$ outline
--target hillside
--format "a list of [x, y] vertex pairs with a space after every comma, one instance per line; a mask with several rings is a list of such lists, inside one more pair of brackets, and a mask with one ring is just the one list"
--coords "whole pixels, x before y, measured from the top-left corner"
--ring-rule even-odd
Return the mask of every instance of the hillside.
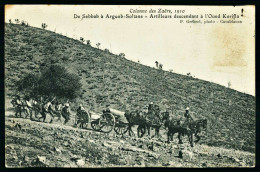
[[55, 63], [65, 66], [68, 70], [77, 74], [81, 77], [81, 81], [83, 85], [81, 98], [75, 102], [83, 102], [88, 108], [92, 107], [94, 111], [101, 112], [107, 103], [112, 107], [124, 111], [127, 109], [139, 109], [146, 105], [151, 101], [159, 104], [163, 111], [168, 107], [175, 114], [184, 112], [185, 107], [189, 106], [195, 117], [204, 117], [208, 119], [207, 137], [202, 138], [201, 142], [211, 146], [217, 146], [255, 152], [255, 97], [221, 86], [217, 84], [170, 72], [160, 70], [139, 64], [118, 56], [81, 43], [82, 42], [55, 33], [50, 31], [37, 28], [13, 24], [5, 24], [5, 77], [6, 95], [9, 96], [15, 93], [13, 89], [15, 82], [26, 73], [31, 72], [39, 72], [40, 69]]
[[[204, 145], [197, 144], [194, 148], [187, 146], [187, 142], [184, 143], [183, 158], [178, 158], [179, 145], [174, 143], [170, 144], [152, 139], [131, 137], [127, 136], [119, 136], [112, 132], [111, 133], [93, 132], [90, 130], [84, 130], [64, 125], [57, 123], [51, 124], [40, 122], [31, 121], [28, 119], [12, 118], [10, 114], [6, 116], [5, 124], [6, 138], [5, 142], [6, 144], [5, 148], [6, 154], [5, 163], [7, 167], [97, 167], [184, 167], [188, 168], [193, 167], [251, 167], [255, 167], [255, 154], [247, 152]], [[21, 128], [17, 127], [19, 124]]]

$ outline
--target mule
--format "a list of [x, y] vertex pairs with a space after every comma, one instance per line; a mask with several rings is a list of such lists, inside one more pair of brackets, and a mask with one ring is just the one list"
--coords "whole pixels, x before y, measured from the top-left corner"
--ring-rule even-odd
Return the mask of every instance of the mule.
[[[163, 126], [164, 120], [165, 119], [164, 117], [165, 115], [169, 115], [169, 112], [164, 112], [160, 113], [159, 109], [156, 111], [151, 111], [146, 114], [145, 121], [145, 125], [139, 127], [141, 128], [139, 129], [146, 130], [142, 128], [145, 127], [147, 129], [147, 133], [148, 137], [154, 137], [160, 138], [161, 137], [160, 133], [159, 133], [162, 126]], [[151, 135], [151, 131], [150, 133], [151, 128], [154, 128], [155, 132], [156, 133], [152, 136]]]
[[146, 127], [144, 126], [146, 126], [144, 114], [142, 111], [126, 111], [125, 114], [124, 114], [128, 122], [128, 129], [127, 129], [129, 136], [135, 135], [134, 134], [133, 130], [132, 132], [132, 128], [134, 125], [138, 125], [137, 132], [138, 137], [142, 137], [144, 135]]
[[200, 136], [197, 134], [201, 133], [202, 129], [206, 129], [207, 127], [207, 119], [203, 119], [188, 121], [187, 120], [182, 118], [180, 119], [175, 119], [171, 117], [167, 117], [167, 118], [164, 124], [165, 127], [168, 128], [167, 137], [168, 142], [173, 141], [173, 135], [178, 132], [178, 136], [179, 144], [182, 144], [182, 136], [183, 136], [187, 135], [188, 137], [189, 142], [191, 146], [192, 147], [193, 147], [193, 134], [198, 139], [194, 141], [196, 143], [200, 140]]
[[[143, 137], [147, 129], [147, 134], [150, 138], [150, 132], [151, 128], [154, 128], [155, 130], [155, 135], [151, 137], [160, 137], [159, 131], [163, 123], [163, 117], [165, 114], [165, 113], [168, 114], [168, 112], [164, 112], [164, 113], [160, 114], [159, 110], [157, 111], [148, 112], [146, 111], [131, 111], [133, 112], [127, 111], [125, 112], [125, 116], [128, 121], [128, 131], [130, 136], [134, 133], [132, 130], [132, 126], [137, 125], [138, 125], [137, 131], [138, 137]], [[153, 118], [158, 118], [155, 120], [156, 122], [153, 121]], [[155, 113], [152, 113], [153, 112]]]

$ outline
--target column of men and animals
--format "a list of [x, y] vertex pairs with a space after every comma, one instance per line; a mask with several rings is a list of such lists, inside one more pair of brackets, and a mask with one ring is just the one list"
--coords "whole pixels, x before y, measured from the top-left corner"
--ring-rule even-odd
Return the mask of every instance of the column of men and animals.
[[[197, 138], [196, 142], [200, 141], [200, 135], [202, 129], [206, 129], [207, 124], [207, 120], [203, 119], [195, 120], [189, 112], [189, 107], [186, 108], [183, 118], [179, 119], [174, 119], [174, 117], [170, 116], [168, 111], [161, 113], [154, 113], [153, 108], [157, 107], [159, 110], [158, 105], [154, 105], [152, 101], [148, 106], [146, 114], [142, 117], [141, 113], [135, 112], [130, 112], [126, 111], [124, 115], [129, 123], [128, 126], [129, 134], [133, 125], [139, 125], [141, 120], [142, 125], [144, 122], [149, 128], [154, 127], [158, 137], [159, 137], [159, 129], [162, 125], [163, 121], [165, 128], [168, 128], [168, 141], [173, 140], [173, 135], [178, 132], [179, 143], [182, 143], [181, 136], [187, 135], [192, 147], [193, 145], [193, 133]], [[29, 116], [31, 120], [41, 120], [45, 122], [48, 113], [51, 117], [50, 123], [52, 123], [56, 116], [60, 122], [62, 117], [65, 119], [64, 124], [65, 124], [71, 119], [70, 105], [68, 101], [65, 103], [59, 103], [55, 97], [51, 100], [47, 99], [44, 101], [42, 96], [38, 102], [34, 99], [30, 99], [29, 97], [22, 98], [18, 95], [13, 98], [11, 102], [15, 109], [15, 117], [22, 117], [22, 112], [26, 113], [25, 114], [25, 119]], [[77, 110], [77, 112], [74, 125], [76, 125], [77, 121], [80, 117], [85, 118], [81, 116], [87, 113], [81, 103]], [[107, 106], [107, 110], [103, 110], [103, 114], [109, 112], [109, 108]], [[152, 122], [156, 120], [154, 119], [158, 119], [156, 122]], [[34, 111], [34, 117], [32, 116]], [[135, 118], [137, 119], [130, 119]]]

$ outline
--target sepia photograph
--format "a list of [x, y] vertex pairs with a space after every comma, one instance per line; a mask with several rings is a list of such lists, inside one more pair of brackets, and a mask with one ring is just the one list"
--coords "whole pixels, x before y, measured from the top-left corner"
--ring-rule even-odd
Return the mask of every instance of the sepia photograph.
[[182, 168], [206, 168], [221, 167], [254, 168], [256, 163], [256, 113], [255, 80], [255, 5], [229, 6], [173, 5], [33, 5], [5, 5], [4, 41], [5, 137], [5, 168], [41, 167], [78, 168], [143, 167]]

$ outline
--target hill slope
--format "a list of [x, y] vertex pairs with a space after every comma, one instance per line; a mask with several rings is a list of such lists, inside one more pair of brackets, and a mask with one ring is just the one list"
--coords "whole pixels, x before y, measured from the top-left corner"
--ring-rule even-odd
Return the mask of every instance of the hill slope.
[[201, 142], [210, 145], [232, 148], [254, 152], [255, 144], [255, 97], [209, 82], [190, 77], [177, 74], [156, 69], [139, 64], [120, 57], [116, 55], [86, 45], [76, 40], [42, 29], [12, 24], [5, 24], [5, 76], [6, 96], [10, 95], [14, 93], [14, 83], [24, 74], [30, 72], [39, 72], [40, 69], [56, 63], [66, 66], [68, 70], [77, 74], [81, 77], [81, 81], [83, 85], [81, 98], [77, 102], [83, 101], [89, 108], [92, 107], [95, 111], [100, 112], [108, 103], [113, 108], [119, 109], [123, 111], [127, 109], [139, 109], [151, 101], [159, 104], [163, 111], [168, 107], [175, 113], [184, 113], [185, 107], [189, 106], [194, 115], [198, 117], [206, 117], [209, 121], [207, 135]]
[[[177, 158], [180, 147], [176, 144], [177, 138], [173, 143], [169, 144], [152, 139], [140, 138], [126, 136], [122, 137], [111, 133], [93, 132], [90, 130], [86, 130], [75, 128], [57, 123], [49, 124], [41, 122], [31, 121], [28, 119], [16, 118], [6, 115], [5, 125], [6, 137], [5, 146], [6, 154], [5, 163], [7, 167], [97, 167], [171, 167], [201, 167], [255, 167], [255, 154], [237, 150], [214, 147], [201, 144], [194, 147], [187, 146], [188, 142], [184, 142], [183, 159]], [[41, 157], [44, 161], [37, 162], [37, 157]], [[22, 128], [17, 127], [18, 123]]]

